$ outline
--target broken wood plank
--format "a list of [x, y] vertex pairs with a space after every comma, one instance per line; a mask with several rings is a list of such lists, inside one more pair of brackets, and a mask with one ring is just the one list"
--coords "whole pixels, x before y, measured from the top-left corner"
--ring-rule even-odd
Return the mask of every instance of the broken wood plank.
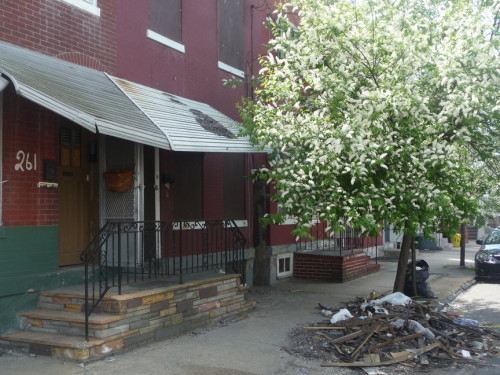
[[319, 332], [315, 332], [314, 334], [320, 336], [329, 340], [330, 340], [332, 339], [333, 338], [323, 333]]
[[362, 330], [360, 330], [338, 338], [333, 340], [332, 343], [333, 344], [338, 344], [346, 342], [361, 336], [365, 334], [366, 332]]
[[379, 363], [380, 361], [380, 355], [378, 354], [365, 354], [364, 358], [363, 356], [363, 361], [367, 363]]
[[371, 332], [367, 335], [367, 336], [357, 348], [351, 355], [354, 358], [358, 358], [356, 357], [355, 357], [358, 352], [366, 343], [373, 335], [375, 333], [381, 328], [381, 325], [379, 325]]
[[391, 340], [368, 348], [367, 351], [371, 352], [372, 351], [389, 345], [395, 343], [399, 343], [404, 341], [409, 340], [423, 336], [423, 334], [421, 333], [416, 333], [407, 336]]
[[313, 330], [345, 330], [348, 328], [344, 327], [340, 327], [324, 326], [316, 326], [318, 327], [312, 326], [306, 326], [308, 327], [303, 327], [304, 329]]
[[354, 362], [350, 363], [342, 362], [338, 362], [322, 363], [321, 366], [324, 367], [372, 367], [389, 365], [405, 361], [416, 357], [437, 347], [441, 346], [441, 343], [437, 342], [422, 348], [416, 350], [412, 352], [404, 352], [394, 353], [397, 357], [390, 360], [385, 361], [381, 362]]

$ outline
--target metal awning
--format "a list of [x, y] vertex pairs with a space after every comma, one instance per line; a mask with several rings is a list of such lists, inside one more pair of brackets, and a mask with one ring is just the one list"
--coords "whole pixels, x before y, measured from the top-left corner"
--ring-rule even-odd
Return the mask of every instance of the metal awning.
[[0, 41], [0, 74], [10, 79], [18, 94], [92, 131], [164, 149], [180, 151], [215, 152], [262, 152], [252, 147], [247, 138], [238, 138], [235, 122], [209, 105], [177, 96], [108, 75], [104, 73]]
[[170, 149], [169, 142], [161, 130], [135, 105], [122, 92], [104, 73], [26, 49], [4, 42], [0, 42], [0, 72], [11, 80], [18, 94], [94, 132], [98, 129], [100, 133], [130, 140], [149, 145], [166, 149]]
[[176, 151], [217, 152], [240, 152], [244, 153], [261, 152], [252, 146], [247, 137], [237, 137], [238, 129], [234, 120], [207, 104], [174, 95], [152, 88], [128, 81], [123, 79], [109, 76], [153, 122], [158, 126], [168, 139], [172, 150]]

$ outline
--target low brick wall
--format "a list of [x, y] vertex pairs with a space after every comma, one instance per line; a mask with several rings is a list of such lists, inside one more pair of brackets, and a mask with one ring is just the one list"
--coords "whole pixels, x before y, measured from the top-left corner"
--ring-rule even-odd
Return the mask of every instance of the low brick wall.
[[295, 278], [312, 279], [320, 279], [338, 282], [343, 282], [357, 278], [370, 273], [376, 272], [380, 269], [380, 265], [371, 263], [370, 257], [363, 252], [358, 252], [340, 255], [336, 255], [318, 252], [298, 252], [294, 254], [294, 266], [293, 275]]

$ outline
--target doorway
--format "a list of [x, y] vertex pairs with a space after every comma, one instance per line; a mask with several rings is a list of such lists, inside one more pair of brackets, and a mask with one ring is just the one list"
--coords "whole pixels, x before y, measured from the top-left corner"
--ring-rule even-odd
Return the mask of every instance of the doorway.
[[91, 240], [91, 218], [96, 215], [95, 204], [96, 196], [90, 192], [95, 189], [91, 186], [91, 168], [88, 157], [89, 134], [84, 129], [64, 120], [59, 130], [59, 157], [58, 180], [59, 204], [59, 266], [81, 264], [80, 255]]

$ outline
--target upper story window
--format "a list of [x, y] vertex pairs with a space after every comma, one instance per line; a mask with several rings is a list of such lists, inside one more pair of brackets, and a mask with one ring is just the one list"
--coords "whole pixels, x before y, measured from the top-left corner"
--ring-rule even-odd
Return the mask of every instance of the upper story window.
[[243, 4], [243, 0], [217, 0], [217, 18], [218, 40], [218, 67], [235, 75], [244, 78], [243, 39], [244, 19]]
[[149, 27], [147, 31], [147, 37], [183, 53], [185, 52], [185, 48], [182, 42], [182, 0], [149, 0]]
[[90, 13], [99, 17], [100, 17], [100, 9], [97, 5], [97, 0], [59, 0], [72, 5]]

